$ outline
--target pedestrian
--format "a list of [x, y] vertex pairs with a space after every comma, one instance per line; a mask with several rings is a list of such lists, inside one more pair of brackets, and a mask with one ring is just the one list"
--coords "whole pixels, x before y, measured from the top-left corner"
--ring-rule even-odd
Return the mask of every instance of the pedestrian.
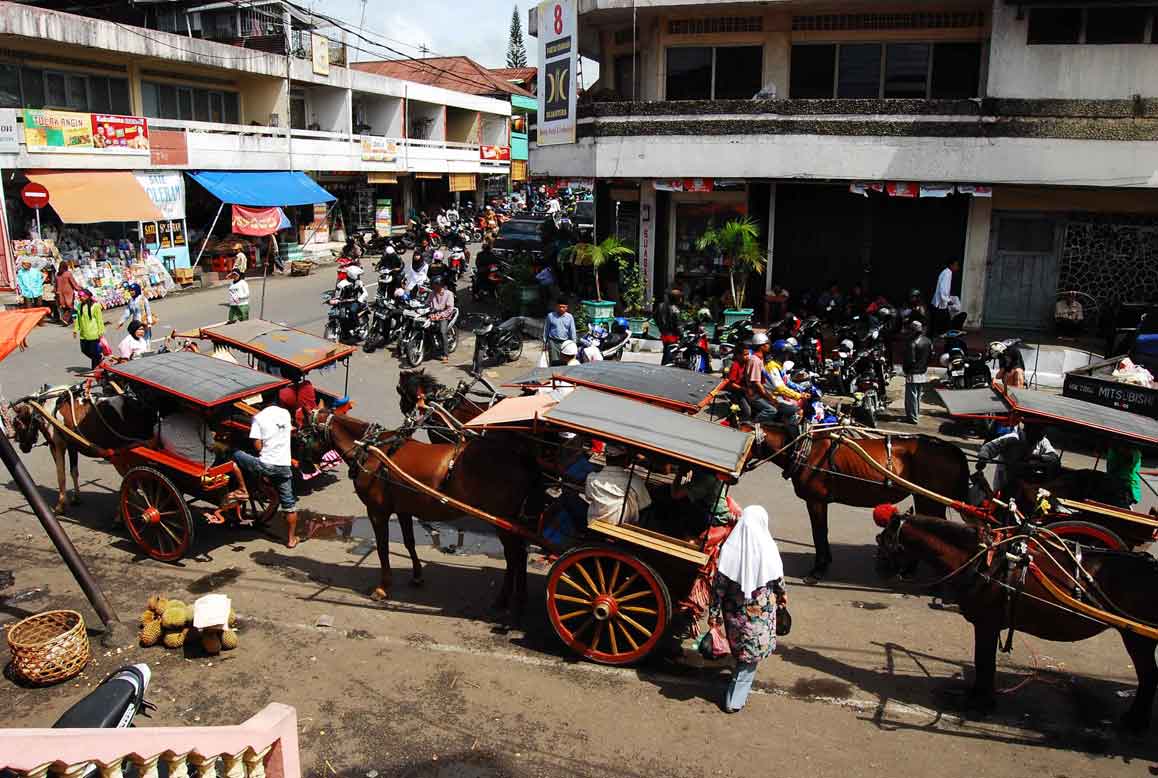
[[1128, 510], [1141, 500], [1141, 453], [1138, 448], [1117, 443], [1110, 446], [1106, 459], [1106, 489], [1105, 502]]
[[71, 326], [76, 293], [83, 287], [77, 282], [72, 272], [70, 263], [66, 261], [60, 261], [54, 283], [58, 313], [61, 323], [67, 326]]
[[232, 270], [239, 271], [243, 277], [246, 275], [248, 267], [248, 258], [244, 250], [243, 244], [237, 243], [234, 247], [236, 250]]
[[249, 320], [249, 306], [250, 290], [242, 272], [235, 269], [230, 274], [231, 282], [228, 288], [228, 323]]
[[1017, 342], [998, 341], [990, 344], [989, 348], [991, 356], [997, 360], [998, 368], [994, 378], [1001, 381], [1004, 389], [1026, 388], [1025, 363]]
[[293, 489], [293, 477], [291, 453], [292, 422], [290, 409], [296, 408], [298, 402], [296, 390], [284, 386], [278, 393], [276, 403], [266, 407], [252, 418], [249, 436], [253, 443], [257, 457], [245, 451], [234, 451], [233, 461], [246, 473], [266, 478], [277, 489], [280, 509], [284, 512], [288, 531], [287, 538], [287, 547], [292, 548], [297, 545], [296, 528], [297, 523], [296, 500]]
[[140, 321], [145, 327], [145, 338], [147, 342], [152, 339], [152, 325], [156, 323], [156, 319], [152, 311], [150, 302], [139, 283], [127, 283], [125, 287], [130, 295], [116, 329], [122, 328], [131, 321]]
[[577, 329], [573, 315], [569, 313], [568, 303], [564, 300], [558, 300], [555, 306], [555, 310], [547, 313], [545, 320], [542, 339], [548, 353], [549, 365], [554, 366], [563, 363], [561, 349], [562, 345], [567, 341], [578, 342]]
[[709, 624], [714, 627], [723, 625], [736, 665], [722, 705], [726, 713], [737, 713], [746, 703], [759, 662], [775, 651], [777, 607], [787, 605], [782, 561], [776, 544], [770, 533], [768, 513], [762, 506], [750, 506], [744, 509], [739, 520], [721, 547], [709, 610]]
[[101, 345], [101, 341], [105, 334], [106, 325], [103, 317], [103, 309], [99, 302], [95, 301], [91, 292], [87, 288], [83, 288], [76, 293], [77, 300], [74, 318], [74, 338], [79, 339], [82, 353], [90, 359], [91, 366], [94, 370], [101, 362], [104, 356]]
[[659, 331], [662, 348], [661, 364], [666, 365], [673, 362], [676, 350], [681, 339], [682, 329], [681, 305], [683, 297], [682, 289], [674, 288], [669, 290], [664, 301], [657, 305], [654, 315]]
[[956, 259], [951, 259], [940, 273], [930, 302], [933, 328], [931, 334], [935, 336], [941, 334], [950, 329], [952, 316], [950, 309], [960, 305], [959, 299], [952, 295], [953, 276], [960, 271], [960, 262]]
[[146, 353], [149, 349], [149, 341], [143, 337], [144, 325], [138, 321], [134, 321], [129, 324], [127, 333], [118, 346], [118, 355], [124, 359], [131, 359]]
[[33, 268], [31, 259], [26, 257], [21, 260], [21, 268], [17, 272], [17, 287], [22, 300], [23, 307], [28, 308], [42, 307], [43, 290], [45, 280], [43, 270]]
[[906, 343], [902, 362], [902, 366], [905, 377], [905, 405], [906, 421], [911, 424], [919, 423], [921, 399], [927, 379], [927, 371], [932, 352], [932, 342], [924, 333], [924, 324], [918, 319], [912, 319], [909, 324], [911, 334]]

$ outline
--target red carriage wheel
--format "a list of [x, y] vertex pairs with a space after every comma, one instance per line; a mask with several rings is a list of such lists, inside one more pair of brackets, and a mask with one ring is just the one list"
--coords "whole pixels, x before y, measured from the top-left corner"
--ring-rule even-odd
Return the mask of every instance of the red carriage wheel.
[[170, 479], [157, 470], [147, 467], [134, 467], [125, 474], [120, 492], [120, 505], [123, 520], [136, 544], [152, 558], [165, 562], [179, 560], [187, 551], [193, 541], [193, 525], [191, 515], [183, 496]]
[[1117, 533], [1101, 525], [1089, 522], [1077, 520], [1068, 520], [1055, 522], [1045, 525], [1045, 529], [1050, 530], [1064, 540], [1077, 542], [1088, 547], [1125, 551], [1131, 549]]
[[576, 653], [595, 662], [612, 665], [626, 665], [640, 660], [652, 651], [666, 632], [671, 617], [671, 602], [667, 587], [651, 567], [636, 556], [608, 547], [586, 546], [571, 550], [561, 556], [550, 569], [547, 582], [547, 611], [553, 628], [562, 641]]

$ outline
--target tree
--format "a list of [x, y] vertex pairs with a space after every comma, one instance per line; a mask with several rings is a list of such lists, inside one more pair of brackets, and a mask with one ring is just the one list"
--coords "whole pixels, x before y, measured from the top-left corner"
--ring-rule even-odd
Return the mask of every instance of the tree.
[[518, 5], [515, 4], [512, 14], [510, 28], [508, 50], [506, 58], [507, 68], [521, 68], [527, 66], [527, 55], [522, 30], [521, 20]]
[[749, 273], [760, 271], [764, 268], [765, 260], [758, 245], [759, 227], [756, 221], [749, 217], [731, 219], [721, 227], [708, 229], [696, 242], [696, 248], [701, 251], [711, 248], [717, 250], [724, 258], [728, 267], [733, 303], [737, 309], [743, 307]]
[[583, 242], [568, 247], [560, 253], [560, 259], [564, 261], [573, 261], [575, 265], [585, 266], [589, 265], [593, 268], [596, 296], [597, 301], [602, 301], [599, 279], [599, 268], [608, 261], [619, 261], [624, 258], [633, 256], [635, 252], [616, 237], [612, 236], [597, 244]]

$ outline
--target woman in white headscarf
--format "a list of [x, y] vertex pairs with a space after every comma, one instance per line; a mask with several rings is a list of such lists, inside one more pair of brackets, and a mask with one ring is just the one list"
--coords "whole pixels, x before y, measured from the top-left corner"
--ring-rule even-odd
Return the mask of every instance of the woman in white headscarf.
[[744, 707], [759, 663], [776, 648], [776, 607], [787, 602], [782, 563], [777, 546], [770, 533], [768, 514], [762, 506], [749, 506], [743, 510], [741, 517], [721, 549], [709, 612], [710, 625], [723, 624], [732, 653], [737, 663], [723, 705], [725, 712], [734, 713]]

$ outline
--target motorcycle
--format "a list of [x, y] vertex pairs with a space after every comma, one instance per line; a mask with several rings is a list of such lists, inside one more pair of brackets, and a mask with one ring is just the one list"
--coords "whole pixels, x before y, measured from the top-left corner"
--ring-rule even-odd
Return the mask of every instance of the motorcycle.
[[[155, 706], [145, 700], [151, 676], [149, 665], [142, 663], [124, 666], [115, 671], [84, 697], [63, 713], [59, 719], [53, 724], [53, 728], [67, 729], [72, 728], [107, 728], [112, 729], [129, 728], [138, 712], [154, 710]], [[94, 767], [85, 776], [96, 774], [98, 768]]]
[[400, 330], [403, 318], [402, 309], [395, 300], [393, 287], [397, 285], [391, 283], [388, 274], [385, 278], [380, 276], [377, 296], [374, 301], [370, 304], [366, 334], [363, 344], [363, 352], [370, 353], [394, 340]]
[[497, 301], [501, 287], [509, 280], [504, 264], [496, 260], [480, 267], [476, 265], [471, 282], [471, 290], [472, 298], [477, 302], [489, 296]]
[[667, 347], [671, 349], [671, 364], [694, 372], [711, 373], [711, 360], [709, 343], [706, 334], [701, 326], [695, 326], [684, 333], [678, 342]]
[[752, 322], [749, 318], [733, 323], [721, 328], [717, 334], [717, 341], [719, 345], [719, 356], [725, 363], [731, 358], [736, 346], [746, 343], [750, 340], [753, 334]]
[[949, 386], [954, 389], [984, 388], [992, 384], [992, 374], [989, 364], [989, 354], [969, 351], [964, 338], [966, 332], [959, 330], [950, 330], [943, 334], [943, 345], [941, 351], [940, 362], [947, 369], [946, 379]]
[[870, 370], [857, 375], [853, 383], [854, 390], [851, 394], [853, 401], [851, 412], [852, 417], [866, 426], [875, 428], [879, 412], [885, 405], [883, 388], [875, 371]]
[[472, 361], [473, 371], [476, 375], [480, 372], [485, 362], [492, 360], [497, 364], [517, 361], [522, 354], [523, 344], [522, 329], [524, 321], [522, 317], [512, 317], [500, 323], [497, 318], [484, 315], [479, 318], [479, 326], [473, 330], [476, 337], [474, 355]]
[[597, 346], [604, 361], [621, 361], [623, 353], [627, 348], [631, 339], [629, 332], [608, 331], [602, 327], [596, 327], [591, 330], [590, 336]]
[[349, 299], [339, 294], [327, 292], [322, 294], [322, 299], [329, 307], [324, 333], [326, 339], [336, 342], [357, 342], [364, 338], [369, 318], [366, 304], [356, 299]]
[[[402, 310], [403, 322], [398, 338], [398, 348], [399, 358], [405, 367], [416, 368], [423, 362], [428, 350], [434, 348], [440, 336], [438, 321], [430, 319], [431, 309], [427, 300], [410, 299], [405, 301]], [[458, 342], [456, 324], [460, 311], [456, 308], [451, 316], [448, 328], [447, 342], [443, 345], [445, 354], [449, 355], [456, 350]]]
[[798, 329], [797, 334], [788, 338], [797, 348], [797, 355], [794, 366], [811, 374], [820, 374], [824, 369], [823, 344], [820, 319], [814, 316], [810, 316], [801, 323]]

